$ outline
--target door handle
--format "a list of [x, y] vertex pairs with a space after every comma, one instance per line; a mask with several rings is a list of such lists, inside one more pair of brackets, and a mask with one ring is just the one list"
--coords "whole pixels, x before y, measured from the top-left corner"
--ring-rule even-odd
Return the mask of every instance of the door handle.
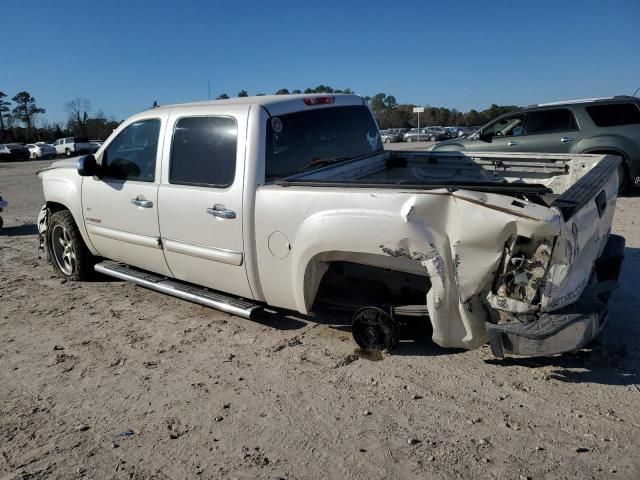
[[560, 141], [563, 143], [573, 142], [574, 138], [568, 137], [562, 137]]
[[145, 199], [141, 196], [137, 196], [137, 197], [131, 200], [131, 204], [144, 208], [152, 208], [153, 206], [153, 202]]
[[511, 141], [506, 145], [510, 146], [514, 146], [519, 145], [519, 142], [515, 141]]
[[207, 212], [215, 217], [225, 219], [235, 219], [236, 215], [235, 211], [228, 209], [222, 204], [216, 204], [211, 208], [207, 208]]

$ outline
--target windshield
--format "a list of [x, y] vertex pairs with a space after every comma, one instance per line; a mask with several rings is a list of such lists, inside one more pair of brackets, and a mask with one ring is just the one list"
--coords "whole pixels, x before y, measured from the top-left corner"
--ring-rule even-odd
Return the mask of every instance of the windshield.
[[335, 107], [311, 110], [273, 117], [268, 120], [267, 133], [266, 176], [268, 181], [288, 176], [315, 165], [320, 167], [338, 159], [350, 159], [383, 150], [377, 126], [368, 108], [363, 105], [357, 106]]

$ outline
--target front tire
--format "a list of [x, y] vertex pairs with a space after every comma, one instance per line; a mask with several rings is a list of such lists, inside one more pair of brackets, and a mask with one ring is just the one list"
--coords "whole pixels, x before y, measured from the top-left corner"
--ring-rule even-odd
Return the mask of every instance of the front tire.
[[87, 248], [70, 211], [62, 210], [52, 214], [47, 229], [47, 245], [49, 257], [57, 274], [64, 278], [71, 280], [86, 280], [92, 276], [95, 263], [95, 258]]

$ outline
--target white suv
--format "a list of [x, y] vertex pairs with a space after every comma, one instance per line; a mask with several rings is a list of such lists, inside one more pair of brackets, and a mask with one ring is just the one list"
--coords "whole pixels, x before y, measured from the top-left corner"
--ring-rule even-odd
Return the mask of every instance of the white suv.
[[59, 155], [65, 154], [68, 158], [75, 154], [78, 155], [91, 153], [91, 146], [89, 140], [83, 137], [67, 137], [55, 141], [53, 145]]

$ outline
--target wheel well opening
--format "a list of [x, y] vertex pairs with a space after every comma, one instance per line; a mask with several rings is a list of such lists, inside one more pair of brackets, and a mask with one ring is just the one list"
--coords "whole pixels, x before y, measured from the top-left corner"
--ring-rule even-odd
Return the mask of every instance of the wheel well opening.
[[53, 213], [64, 210], [68, 210], [68, 209], [65, 205], [55, 202], [47, 201], [46, 204], [48, 209]]
[[320, 283], [313, 306], [321, 305], [348, 311], [354, 311], [365, 306], [425, 305], [427, 293], [431, 287], [429, 277], [397, 270], [345, 261], [332, 261], [327, 263], [328, 268]]

